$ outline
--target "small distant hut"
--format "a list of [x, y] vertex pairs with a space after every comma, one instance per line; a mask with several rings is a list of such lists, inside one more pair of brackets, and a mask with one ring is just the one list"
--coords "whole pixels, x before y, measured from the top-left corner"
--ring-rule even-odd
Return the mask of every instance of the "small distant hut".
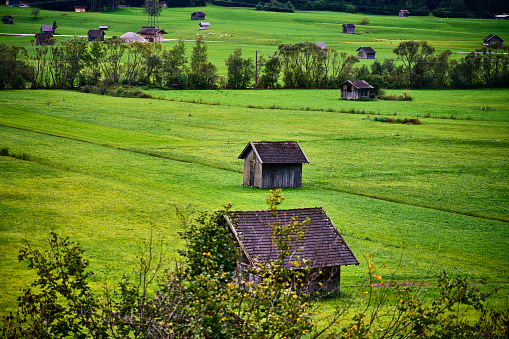
[[357, 55], [359, 59], [375, 59], [375, 55], [376, 53], [373, 48], [369, 47], [361, 47], [357, 49]]
[[352, 100], [357, 100], [361, 98], [369, 98], [370, 93], [370, 89], [375, 88], [363, 80], [357, 80], [353, 81], [349, 79], [340, 85], [341, 91], [341, 99]]
[[[275, 216], [268, 210], [250, 211], [233, 211], [226, 214], [225, 218], [235, 238], [241, 253], [237, 268], [237, 272], [242, 273], [259, 264], [263, 265], [277, 260], [279, 252], [275, 244], [271, 226], [278, 222], [281, 226], [290, 223], [293, 216], [303, 223], [308, 217], [311, 222], [305, 227], [306, 233], [302, 242], [292, 242], [289, 252], [293, 254], [284, 260], [283, 265], [289, 269], [296, 271], [304, 269], [304, 267], [296, 267], [289, 262], [298, 258], [308, 261], [308, 271], [303, 286], [296, 287], [300, 290], [309, 293], [320, 290], [330, 292], [340, 292], [340, 280], [341, 266], [352, 265], [359, 265], [358, 261], [344, 239], [322, 207], [306, 208], [278, 210]], [[257, 284], [262, 278], [250, 272], [247, 279]]]
[[320, 47], [320, 48], [325, 49], [327, 48], [327, 45], [323, 42], [317, 42], [314, 44]]
[[48, 25], [42, 24], [41, 27], [41, 33], [50, 33], [54, 34], [55, 28], [53, 25]]
[[503, 40], [499, 37], [496, 35], [491, 34], [489, 35], [483, 39], [483, 45], [485, 46], [489, 46], [493, 44], [498, 44], [501, 46], [503, 46]]
[[342, 32], [348, 34], [355, 34], [355, 24], [351, 23], [346, 23], [342, 25]]
[[103, 30], [89, 30], [87, 34], [88, 36], [88, 41], [96, 41], [96, 40], [100, 41], [104, 41], [104, 38], [105, 34]]
[[5, 24], [13, 24], [14, 22], [13, 17], [9, 15], [6, 15], [2, 17], [2, 22]]
[[191, 19], [194, 20], [205, 20], [205, 16], [207, 15], [203, 12], [193, 12], [191, 15]]
[[86, 6], [74, 6], [75, 12], [85, 13], [86, 11]]
[[276, 142], [254, 142], [250, 141], [238, 158], [244, 160], [244, 172], [243, 185], [261, 188], [274, 188], [301, 187], [302, 183], [302, 164], [309, 162], [298, 142], [294, 141]]
[[103, 31], [108, 31], [109, 30], [109, 26], [99, 26], [99, 29]]
[[46, 45], [54, 45], [55, 38], [54, 40], [53, 35], [53, 33], [49, 32], [45, 32], [47, 33], [36, 33], [35, 36], [36, 40], [36, 44], [37, 46]]
[[121, 39], [128, 43], [131, 43], [136, 41], [141, 42], [146, 42], [146, 39], [139, 35], [133, 32], [127, 32], [120, 36], [120, 40]]
[[509, 20], [509, 15], [505, 13], [497, 15], [496, 16], [495, 14], [494, 19], [501, 20]]
[[401, 10], [398, 12], [398, 16], [401, 17], [408, 17], [410, 14], [411, 13], [407, 10]]
[[208, 22], [200, 22], [200, 24], [199, 25], [201, 30], [208, 29], [210, 28], [210, 23]]
[[163, 40], [163, 34], [168, 34], [164, 30], [159, 28], [142, 26], [142, 27], [137, 33], [141, 35], [146, 41], [151, 42], [162, 42]]

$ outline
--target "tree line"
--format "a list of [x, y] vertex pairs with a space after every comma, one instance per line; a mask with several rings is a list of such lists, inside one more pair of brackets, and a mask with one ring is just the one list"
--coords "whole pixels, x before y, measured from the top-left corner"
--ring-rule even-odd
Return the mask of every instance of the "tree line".
[[382, 61], [374, 60], [369, 67], [365, 64], [359, 67], [357, 56], [329, 48], [324, 49], [313, 43], [280, 44], [277, 50], [270, 55], [260, 56], [256, 62], [251, 58], [244, 58], [239, 47], [225, 61], [227, 76], [219, 76], [216, 66], [208, 60], [207, 49], [203, 36], [198, 36], [189, 59], [186, 55], [186, 45], [181, 39], [171, 49], [164, 49], [161, 44], [154, 44], [137, 42], [127, 43], [117, 38], [100, 41], [89, 42], [84, 38], [75, 37], [51, 46], [34, 46], [33, 56], [29, 57], [25, 47], [0, 45], [0, 88], [25, 88], [28, 84], [32, 88], [73, 88], [87, 86], [110, 86], [117, 85], [132, 86], [149, 85], [164, 88], [193, 89], [214, 89], [218, 88], [243, 89], [250, 87], [267, 88], [337, 88], [346, 80], [365, 80], [376, 88], [461, 88], [506, 87], [509, 83], [509, 58], [507, 47], [495, 46], [484, 47], [469, 53], [457, 60], [452, 58], [449, 49], [439, 53], [426, 41], [402, 41], [393, 51], [396, 58], [388, 58]]

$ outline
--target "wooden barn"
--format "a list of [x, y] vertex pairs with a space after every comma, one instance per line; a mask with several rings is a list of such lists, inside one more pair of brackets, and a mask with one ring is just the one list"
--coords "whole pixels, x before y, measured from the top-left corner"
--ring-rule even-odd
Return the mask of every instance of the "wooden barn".
[[298, 142], [294, 141], [278, 142], [254, 142], [250, 141], [238, 158], [244, 160], [244, 172], [243, 185], [261, 188], [282, 188], [301, 187], [302, 183], [302, 164], [309, 162]]
[[342, 32], [344, 33], [351, 34], [355, 34], [355, 24], [351, 23], [346, 23], [342, 25]]
[[191, 19], [194, 20], [205, 20], [205, 16], [207, 15], [203, 12], [193, 12], [191, 15]]
[[410, 14], [411, 13], [407, 10], [401, 10], [398, 12], [398, 16], [401, 17], [408, 17]]
[[509, 15], [505, 13], [497, 15], [496, 16], [495, 14], [494, 19], [499, 20], [509, 20]]
[[88, 37], [88, 41], [94, 41], [98, 40], [100, 41], [104, 41], [104, 37], [105, 35], [104, 31], [99, 29], [100, 30], [89, 30], [87, 34]]
[[376, 53], [373, 48], [369, 47], [361, 47], [357, 49], [357, 55], [359, 59], [375, 59], [375, 55]]
[[158, 29], [160, 28], [142, 26], [142, 27], [137, 33], [141, 35], [142, 37], [146, 39], [147, 42], [162, 42], [163, 40], [163, 34], [168, 34], [162, 29]]
[[199, 26], [201, 30], [208, 29], [210, 28], [210, 23], [208, 22], [200, 22]]
[[14, 22], [13, 17], [9, 15], [6, 15], [2, 17], [2, 20], [3, 24], [13, 24]]
[[501, 46], [503, 46], [503, 40], [496, 35], [491, 34], [489, 35], [483, 39], [483, 45], [485, 46], [489, 46], [493, 44], [498, 44]]
[[74, 6], [75, 12], [78, 13], [85, 13], [86, 11], [86, 6]]
[[53, 25], [48, 25], [42, 24], [41, 27], [41, 33], [50, 33], [54, 34], [55, 29]]
[[[350, 265], [358, 265], [359, 263], [351, 250], [325, 211], [322, 207], [278, 210], [276, 216], [270, 211], [265, 210], [257, 211], [234, 211], [227, 214], [225, 218], [241, 250], [241, 254], [237, 269], [241, 273], [256, 265], [275, 261], [279, 253], [271, 234], [272, 226], [276, 221], [283, 225], [290, 223], [292, 217], [296, 217], [298, 221], [303, 222], [309, 217], [310, 223], [305, 227], [306, 233], [301, 243], [296, 242], [292, 243], [291, 256], [285, 259], [284, 265], [291, 270], [303, 269], [303, 267], [295, 267], [288, 262], [299, 258], [308, 260], [311, 271], [307, 276], [306, 283], [303, 290], [309, 293], [320, 289], [330, 292], [340, 292], [340, 280], [341, 266]], [[251, 273], [248, 280], [256, 282], [261, 278]]]
[[43, 45], [54, 45], [55, 38], [54, 40], [53, 35], [53, 33], [49, 32], [45, 32], [47, 33], [39, 33], [35, 34], [36, 41], [36, 45], [38, 46]]
[[349, 79], [340, 85], [341, 91], [341, 99], [352, 100], [357, 100], [361, 98], [369, 98], [370, 93], [370, 89], [375, 88], [363, 80], [357, 80], [353, 81]]

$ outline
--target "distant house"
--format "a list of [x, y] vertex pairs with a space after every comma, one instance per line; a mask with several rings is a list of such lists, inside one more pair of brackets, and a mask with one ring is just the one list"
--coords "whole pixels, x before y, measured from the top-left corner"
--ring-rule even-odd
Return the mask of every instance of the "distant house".
[[357, 49], [357, 55], [359, 59], [375, 59], [375, 55], [376, 53], [373, 48], [369, 47], [361, 47]]
[[491, 34], [489, 35], [483, 39], [483, 45], [485, 46], [489, 46], [493, 44], [500, 44], [501, 47], [503, 44], [503, 40], [496, 35]]
[[401, 10], [398, 12], [398, 16], [401, 17], [408, 17], [410, 14], [411, 13], [407, 10]]
[[191, 15], [191, 19], [194, 20], [205, 20], [205, 18], [206, 14], [202, 12], [193, 12]]
[[86, 11], [86, 6], [74, 6], [75, 12], [76, 12], [79, 13], [77, 12], [85, 13]]
[[210, 27], [210, 23], [208, 22], [200, 22], [199, 27], [200, 25], [200, 29], [209, 29]]
[[2, 22], [5, 24], [13, 24], [14, 22], [13, 17], [9, 15], [6, 15], [2, 17]]
[[509, 20], [509, 15], [505, 13], [502, 14], [493, 16], [495, 17], [494, 18], [494, 19], [501, 20]]
[[317, 42], [314, 44], [320, 47], [320, 48], [325, 49], [327, 48], [327, 45], [323, 42]]
[[294, 141], [278, 142], [254, 142], [250, 141], [239, 156], [238, 159], [244, 159], [244, 172], [243, 185], [261, 188], [272, 188], [301, 187], [302, 183], [302, 164], [309, 162], [298, 142]]
[[362, 98], [369, 98], [370, 90], [375, 88], [363, 80], [357, 80], [353, 81], [349, 79], [340, 85], [341, 91], [341, 99], [352, 100], [356, 100]]
[[109, 26], [99, 26], [99, 29], [103, 31], [108, 31], [109, 30]]
[[105, 34], [103, 30], [89, 30], [87, 34], [88, 36], [88, 41], [94, 41], [98, 40], [100, 41], [104, 41], [104, 38]]
[[[307, 274], [304, 287], [298, 287], [308, 293], [319, 290], [324, 290], [330, 292], [340, 292], [340, 280], [341, 266], [360, 264], [340, 233], [322, 207], [279, 210], [275, 216], [268, 210], [252, 211], [234, 211], [226, 214], [225, 218], [239, 246], [241, 253], [237, 269], [241, 273], [260, 264], [270, 263], [276, 260], [279, 253], [272, 236], [272, 225], [278, 221], [281, 226], [290, 223], [292, 217], [296, 217], [297, 221], [304, 222], [308, 217], [311, 222], [305, 227], [306, 233], [302, 242], [293, 242], [290, 251], [291, 255], [284, 259], [283, 265], [292, 270], [301, 270], [305, 267], [296, 267], [288, 262], [295, 261], [297, 257], [303, 260], [309, 260], [308, 267], [312, 269]], [[250, 273], [248, 279], [256, 283], [260, 281], [260, 277]]]
[[147, 42], [162, 42], [163, 40], [163, 34], [168, 34], [162, 29], [158, 29], [160, 28], [142, 26], [142, 27], [137, 33], [141, 35], [142, 37], [146, 39]]
[[36, 44], [37, 46], [46, 45], [54, 45], [55, 38], [54, 40], [53, 35], [53, 33], [49, 32], [45, 32], [47, 33], [36, 33], [35, 36], [36, 40]]
[[55, 29], [53, 25], [47, 25], [43, 24], [42, 26], [41, 24], [41, 33], [50, 33], [54, 34]]
[[351, 23], [346, 23], [342, 25], [342, 32], [345, 33], [350, 34], [354, 34], [355, 32], [355, 24]]

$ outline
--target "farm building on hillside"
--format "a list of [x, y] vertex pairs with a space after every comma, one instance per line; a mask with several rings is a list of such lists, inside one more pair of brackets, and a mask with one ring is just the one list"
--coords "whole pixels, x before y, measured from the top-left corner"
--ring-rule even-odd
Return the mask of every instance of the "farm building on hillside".
[[499, 44], [501, 47], [503, 44], [503, 40], [496, 35], [491, 34], [489, 35], [483, 39], [483, 45], [485, 46], [489, 46], [493, 44]]
[[89, 30], [87, 34], [88, 36], [88, 41], [94, 41], [98, 40], [100, 41], [104, 41], [104, 38], [105, 34], [103, 30]]
[[509, 20], [509, 15], [505, 13], [502, 14], [493, 16], [495, 17], [494, 18], [494, 19], [501, 20]]
[[376, 53], [373, 48], [369, 47], [361, 47], [357, 49], [357, 55], [359, 59], [375, 59], [375, 55]]
[[244, 160], [244, 172], [243, 185], [261, 188], [274, 188], [301, 187], [302, 183], [302, 164], [309, 162], [298, 142], [294, 141], [289, 141], [285, 142], [249, 142], [238, 158]]
[[[298, 222], [305, 222], [306, 218], [310, 219], [309, 224], [305, 226], [305, 236], [301, 243], [294, 241], [290, 250], [292, 255], [284, 260], [284, 265], [291, 270], [300, 270], [304, 268], [291, 265], [288, 261], [294, 261], [298, 258], [308, 260], [311, 271], [307, 276], [304, 291], [308, 293], [322, 289], [329, 292], [340, 292], [340, 276], [341, 266], [359, 264], [353, 253], [325, 211], [321, 206], [314, 208], [307, 208], [280, 210], [274, 215], [268, 210], [254, 211], [233, 211], [224, 216], [241, 250], [241, 254], [237, 269], [241, 273], [257, 265], [275, 261], [279, 253], [271, 234], [274, 223], [279, 222], [281, 226], [290, 223], [292, 217], [296, 217]], [[260, 277], [250, 273], [249, 280], [256, 283], [260, 281]]]
[[408, 17], [410, 14], [408, 10], [401, 10], [398, 12], [398, 16], [401, 17]]
[[325, 49], [327, 48], [327, 45], [323, 42], [317, 42], [314, 44], [320, 47], [320, 48]]
[[75, 12], [79, 12], [84, 13], [86, 12], [86, 6], [74, 6]]
[[162, 42], [163, 40], [163, 34], [168, 34], [162, 29], [158, 29], [160, 28], [142, 26], [142, 27], [137, 33], [141, 35], [146, 41], [151, 42]]
[[109, 30], [109, 26], [99, 26], [99, 29], [103, 31], [108, 31]]
[[2, 17], [2, 22], [5, 24], [13, 24], [13, 17], [9, 15], [6, 15]]
[[47, 33], [39, 33], [35, 34], [36, 41], [36, 45], [38, 46], [43, 45], [54, 45], [55, 38], [54, 40], [53, 35], [53, 33], [49, 32], [45, 32]]
[[193, 12], [191, 15], [191, 19], [194, 20], [205, 20], [205, 16], [207, 15], [203, 12]]
[[351, 23], [346, 23], [342, 25], [342, 32], [345, 33], [350, 34], [354, 34], [355, 32], [355, 24]]
[[50, 33], [54, 34], [55, 29], [53, 25], [47, 25], [43, 24], [42, 26], [41, 24], [41, 33]]
[[200, 22], [199, 27], [200, 25], [200, 29], [209, 29], [210, 27], [210, 23], [208, 22]]
[[341, 84], [341, 99], [352, 100], [357, 100], [361, 98], [369, 98], [370, 93], [370, 89], [375, 88], [363, 80], [357, 80], [353, 81], [349, 80]]

